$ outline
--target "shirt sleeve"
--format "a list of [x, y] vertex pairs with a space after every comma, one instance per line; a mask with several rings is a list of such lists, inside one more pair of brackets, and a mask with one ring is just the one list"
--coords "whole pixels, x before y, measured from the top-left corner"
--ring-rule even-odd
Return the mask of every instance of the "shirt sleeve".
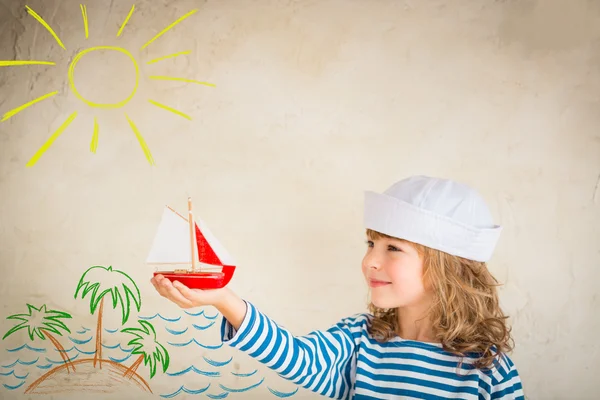
[[237, 331], [225, 318], [222, 322], [221, 329], [222, 341], [234, 348], [241, 350], [270, 368], [289, 381], [327, 397], [337, 399], [348, 399], [352, 386], [352, 375], [355, 368], [355, 359], [354, 354], [356, 343], [349, 325], [349, 319], [342, 320], [325, 331], [314, 331], [304, 336], [294, 336], [286, 329], [280, 326], [260, 311], [252, 304], [246, 301], [247, 307], [246, 315]]
[[504, 379], [503, 379], [492, 387], [491, 399], [496, 400], [496, 399], [503, 400], [523, 400], [525, 399], [523, 391], [522, 384], [520, 377], [517, 370], [513, 365]]

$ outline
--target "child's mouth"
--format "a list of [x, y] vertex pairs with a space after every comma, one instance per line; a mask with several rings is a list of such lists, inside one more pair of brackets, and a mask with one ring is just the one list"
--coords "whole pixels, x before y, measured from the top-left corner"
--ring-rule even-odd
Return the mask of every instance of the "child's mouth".
[[391, 282], [382, 281], [370, 279], [369, 282], [369, 286], [372, 287], [378, 287], [385, 286], [391, 284]]

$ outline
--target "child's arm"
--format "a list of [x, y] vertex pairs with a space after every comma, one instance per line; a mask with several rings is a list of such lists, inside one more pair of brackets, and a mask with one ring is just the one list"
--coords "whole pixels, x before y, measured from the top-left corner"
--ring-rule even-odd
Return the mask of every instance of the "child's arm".
[[224, 317], [221, 330], [223, 342], [243, 351], [275, 371], [285, 378], [312, 391], [331, 398], [342, 399], [348, 398], [352, 385], [352, 375], [355, 364], [354, 354], [355, 346], [354, 336], [351, 331], [350, 321], [342, 321], [326, 331], [316, 331], [302, 337], [296, 337], [260, 312], [250, 303], [244, 301], [227, 288], [203, 291], [190, 289], [177, 282], [173, 284], [162, 276], [158, 276], [152, 279], [152, 283], [160, 294], [184, 308], [188, 308], [209, 305], [215, 306]]
[[350, 325], [344, 320], [325, 331], [315, 331], [303, 336], [294, 336], [287, 330], [281, 327], [247, 301], [247, 313], [238, 329], [225, 318], [221, 329], [223, 342], [248, 354], [276, 372], [284, 378], [312, 391], [331, 398], [340, 399], [349, 398], [355, 361], [355, 344]]

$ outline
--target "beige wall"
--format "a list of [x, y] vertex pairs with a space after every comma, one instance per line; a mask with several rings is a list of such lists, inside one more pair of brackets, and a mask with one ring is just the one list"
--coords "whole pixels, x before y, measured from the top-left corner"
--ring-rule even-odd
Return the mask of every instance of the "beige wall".
[[[490, 268], [502, 283], [502, 303], [510, 316], [517, 347], [512, 355], [522, 375], [525, 392], [532, 399], [594, 398], [599, 389], [598, 290], [600, 255], [600, 4], [596, 1], [301, 1], [139, 1], [120, 38], [116, 36], [132, 2], [88, 1], [89, 36], [86, 40], [78, 1], [33, 0], [27, 4], [54, 28], [66, 50], [25, 10], [25, 3], [5, 0], [0, 7], [0, 60], [53, 60], [57, 65], [0, 67], [0, 115], [51, 91], [59, 92], [0, 123], [0, 254], [3, 334], [17, 322], [4, 317], [26, 311], [26, 303], [70, 312], [72, 333], [59, 338], [66, 349], [74, 346], [69, 338], [88, 339], [96, 325], [87, 299], [73, 298], [80, 277], [91, 265], [110, 265], [129, 274], [138, 284], [144, 304], [126, 325], [133, 327], [137, 316], [183, 317], [176, 324], [154, 319], [159, 342], [177, 341], [164, 328], [190, 330], [180, 337], [218, 344], [218, 325], [195, 333], [191, 324], [206, 324], [157, 296], [149, 282], [152, 269], [144, 263], [165, 203], [185, 213], [187, 195], [193, 197], [196, 210], [240, 263], [231, 287], [298, 335], [329, 326], [344, 316], [364, 310], [366, 292], [359, 269], [363, 252], [362, 189], [383, 190], [394, 181], [415, 172], [455, 178], [478, 187], [505, 229]], [[160, 373], [149, 381], [155, 395], [175, 392], [183, 383], [192, 390], [213, 384], [207, 393], [222, 393], [218, 384], [237, 388], [266, 379], [260, 387], [228, 398], [267, 398], [267, 386], [284, 392], [295, 388], [243, 354], [224, 348], [213, 352], [167, 346], [172, 358], [171, 373], [191, 366], [223, 373], [219, 379], [190, 374], [173, 378]], [[139, 87], [133, 99], [119, 110], [90, 108], [74, 96], [66, 75], [75, 54], [89, 47], [106, 45], [127, 48], [139, 64]], [[118, 102], [130, 93], [136, 75], [130, 59], [120, 53], [95, 51], [82, 57], [75, 70], [74, 83], [80, 94], [96, 102]], [[16, 375], [30, 374], [19, 390], [0, 387], [1, 398], [23, 398], [23, 390], [43, 373], [44, 357], [60, 360], [48, 341], [29, 343], [47, 353], [6, 351], [26, 343], [25, 330], [2, 341], [1, 366], [41, 356], [36, 366], [16, 365]], [[32, 168], [25, 164], [63, 122], [76, 110], [76, 118]], [[150, 167], [123, 113], [134, 122], [147, 143], [157, 165]], [[200, 10], [141, 51], [140, 47], [169, 24], [196, 7]], [[182, 77], [215, 83], [216, 87], [149, 79], [153, 75]], [[120, 328], [119, 312], [106, 305], [104, 327]], [[191, 121], [151, 105], [149, 98], [191, 115]], [[229, 365], [216, 370], [200, 358], [201, 353], [216, 360], [234, 359]], [[193, 53], [147, 65], [150, 59], [189, 49]], [[96, 116], [100, 137], [95, 155], [89, 151]], [[234, 379], [230, 372], [255, 370], [253, 378]], [[1, 384], [16, 385], [22, 381], [13, 376], [0, 376]], [[104, 334], [108, 346], [129, 337]], [[149, 370], [142, 365], [137, 372], [147, 380]], [[105, 354], [122, 359], [123, 354], [107, 349]], [[302, 389], [295, 398], [315, 398]], [[93, 351], [93, 341], [77, 347]], [[93, 330], [78, 336], [82, 326]]]

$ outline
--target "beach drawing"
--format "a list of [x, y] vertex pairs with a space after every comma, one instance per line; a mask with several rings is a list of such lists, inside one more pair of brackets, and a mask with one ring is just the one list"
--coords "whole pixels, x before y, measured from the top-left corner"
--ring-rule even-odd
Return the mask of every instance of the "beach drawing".
[[[18, 345], [5, 348], [0, 367], [0, 398], [3, 392], [20, 391], [26, 394], [101, 393], [118, 393], [126, 389], [166, 399], [189, 395], [202, 395], [211, 399], [242, 398], [250, 391], [265, 385], [268, 394], [275, 398], [292, 397], [299, 390], [282, 379], [267, 385], [265, 377], [259, 373], [258, 364], [247, 370], [234, 368], [235, 358], [223, 351], [224, 344], [218, 340], [207, 341], [200, 339], [200, 334], [210, 332], [218, 336], [222, 316], [213, 309], [182, 310], [181, 315], [165, 316], [159, 313], [141, 315], [142, 299], [138, 286], [128, 274], [111, 266], [92, 266], [83, 272], [74, 290], [73, 301], [86, 301], [97, 326], [83, 327], [69, 311], [53, 309], [46, 304], [26, 304], [20, 311], [5, 318], [13, 324], [2, 336], [2, 340], [18, 337], [23, 339]], [[120, 326], [105, 326], [104, 320], [109, 313], [120, 322]], [[191, 364], [185, 364], [185, 355], [193, 351], [199, 354]], [[159, 390], [153, 389], [152, 381], [160, 374], [162, 381]]]

